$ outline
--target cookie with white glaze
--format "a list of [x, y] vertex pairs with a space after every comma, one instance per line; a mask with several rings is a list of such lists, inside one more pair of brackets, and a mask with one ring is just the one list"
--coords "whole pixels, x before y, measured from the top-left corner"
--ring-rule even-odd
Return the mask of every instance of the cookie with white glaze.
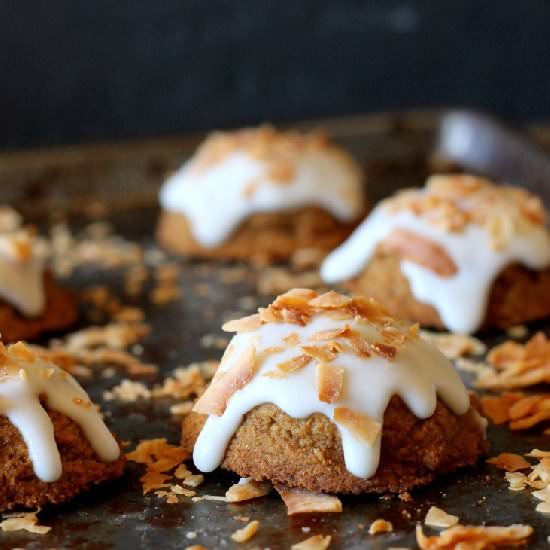
[[351, 157], [318, 132], [308, 134], [278, 131], [268, 127], [230, 132], [221, 132], [211, 135], [201, 146], [192, 158], [167, 180], [160, 193], [162, 211], [157, 232], [159, 240], [164, 247], [179, 254], [198, 257], [271, 261], [288, 259], [297, 249], [310, 248], [327, 251], [341, 243], [353, 229], [365, 211], [361, 170]]
[[464, 333], [471, 333], [488, 326], [505, 327], [547, 317], [550, 313], [550, 235], [545, 225], [546, 213], [539, 199], [520, 188], [495, 184], [485, 179], [467, 175], [438, 175], [430, 178], [424, 188], [402, 191], [380, 203], [346, 241], [326, 258], [321, 268], [321, 275], [326, 282], [343, 284], [355, 292], [368, 294], [383, 302], [392, 313], [422, 324]]
[[447, 359], [432, 345], [419, 337], [417, 327], [398, 321], [374, 301], [361, 297], [352, 298], [332, 292], [321, 295], [307, 289], [296, 289], [279, 297], [267, 308], [253, 316], [226, 324], [224, 329], [237, 332], [229, 344], [213, 381], [182, 425], [182, 440], [185, 447], [193, 451], [194, 464], [202, 471], [211, 471], [220, 466], [240, 475], [315, 491], [351, 493], [374, 492], [399, 492], [427, 483], [440, 474], [473, 464], [486, 449], [485, 423], [471, 403], [465, 387]]
[[7, 347], [0, 343], [0, 465], [2, 482], [0, 486], [0, 510], [10, 510], [16, 508], [36, 508], [50, 503], [55, 504], [63, 502], [101, 482], [119, 477], [123, 473], [125, 461], [118, 442], [105, 425], [97, 409], [81, 386], [66, 372], [43, 359], [31, 349], [20, 342]]
[[72, 292], [60, 286], [46, 266], [45, 250], [41, 240], [32, 236], [23, 228], [20, 216], [9, 207], [0, 207], [0, 332], [4, 342], [14, 342], [18, 340], [32, 340], [44, 333], [68, 328], [77, 320], [78, 312], [76, 302]]

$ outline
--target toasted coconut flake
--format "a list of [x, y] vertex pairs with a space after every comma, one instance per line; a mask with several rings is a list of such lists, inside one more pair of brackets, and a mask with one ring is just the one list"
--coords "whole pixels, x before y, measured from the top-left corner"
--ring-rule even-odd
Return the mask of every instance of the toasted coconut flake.
[[185, 416], [192, 411], [194, 405], [193, 401], [187, 401], [180, 403], [174, 404], [170, 406], [170, 414], [174, 416]]
[[191, 487], [195, 488], [202, 484], [204, 480], [204, 476], [201, 474], [189, 474], [183, 478], [183, 484], [189, 487]]
[[337, 355], [343, 348], [335, 342], [327, 344], [320, 346], [302, 346], [302, 350], [308, 355], [320, 362], [326, 363], [330, 363], [335, 359]]
[[128, 379], [124, 379], [118, 385], [113, 387], [110, 391], [104, 391], [103, 396], [106, 401], [117, 400], [128, 402], [134, 402], [141, 398], [148, 399], [151, 397], [151, 391], [143, 383], [134, 381]]
[[204, 391], [211, 372], [217, 367], [216, 361], [206, 361], [191, 364], [185, 367], [176, 368], [173, 372], [173, 376], [167, 377], [160, 386], [154, 387], [151, 393], [153, 397], [170, 397], [176, 399], [186, 399], [201, 395]]
[[343, 407], [338, 407], [334, 409], [333, 416], [335, 422], [347, 429], [358, 439], [366, 445], [372, 446], [381, 433], [382, 427], [381, 423], [375, 421], [365, 414]]
[[345, 327], [334, 329], [320, 331], [310, 336], [309, 339], [311, 341], [317, 341], [332, 340], [344, 334], [347, 334], [350, 330], [348, 325], [343, 326]]
[[237, 333], [254, 331], [258, 329], [262, 326], [263, 322], [261, 318], [260, 314], [257, 313], [252, 315], [244, 317], [240, 319], [230, 321], [226, 323], [222, 326], [222, 330], [226, 332], [237, 332]]
[[342, 336], [348, 339], [353, 349], [360, 357], [367, 358], [371, 356], [371, 352], [372, 346], [358, 331], [349, 330], [342, 334]]
[[422, 337], [432, 343], [445, 355], [449, 358], [454, 359], [470, 355], [480, 355], [486, 352], [486, 345], [478, 339], [471, 336], [452, 333], [437, 333], [422, 330], [421, 333]]
[[481, 407], [484, 415], [488, 417], [496, 424], [501, 424], [507, 422], [510, 418], [509, 410], [514, 403], [522, 398], [524, 394], [516, 393], [506, 392], [498, 396], [484, 396], [480, 398]]
[[192, 500], [193, 502], [208, 501], [214, 501], [227, 502], [227, 500], [225, 496], [206, 495], [202, 495], [198, 497], [193, 497]]
[[536, 509], [535, 507], [536, 512], [547, 514], [550, 514], [550, 503], [546, 502], [542, 502], [538, 504], [537, 503]]
[[437, 274], [442, 277], [449, 277], [453, 275], [457, 272], [457, 267], [453, 260], [449, 256], [443, 247], [433, 241], [406, 229], [396, 228], [380, 243], [380, 249], [386, 252], [393, 253], [397, 253], [401, 258], [417, 264]]
[[24, 342], [20, 341], [16, 343], [8, 346], [8, 353], [15, 355], [18, 358], [24, 361], [32, 362], [36, 360], [36, 355], [30, 348], [26, 346]]
[[177, 287], [174, 283], [170, 282], [160, 282], [160, 284], [151, 290], [150, 295], [150, 300], [153, 304], [158, 305], [164, 305], [168, 303], [173, 302], [177, 300], [181, 297], [182, 293], [181, 289]]
[[70, 351], [79, 351], [85, 349], [90, 349], [100, 346], [105, 346], [111, 349], [123, 349], [139, 341], [150, 332], [150, 328], [147, 324], [125, 323], [112, 323], [102, 327], [92, 327], [86, 328], [71, 334], [66, 339], [66, 349]]
[[33, 512], [10, 514], [4, 520], [0, 522], [0, 527], [2, 531], [6, 532], [22, 530], [36, 534], [47, 534], [52, 528], [48, 526], [38, 525], [38, 519], [37, 515], [38, 511]]
[[262, 351], [257, 354], [257, 362], [260, 366], [269, 356], [274, 355], [283, 352], [287, 348], [280, 346], [272, 346], [262, 350]]
[[246, 542], [252, 538], [257, 532], [259, 528], [260, 524], [258, 520], [253, 520], [242, 528], [235, 531], [231, 536], [232, 540], [238, 543], [242, 543]]
[[312, 358], [310, 355], [305, 354], [301, 354], [287, 361], [279, 363], [276, 365], [279, 370], [287, 374], [301, 370], [305, 367], [311, 362]]
[[189, 458], [188, 452], [181, 447], [173, 445], [167, 443], [165, 438], [158, 439], [142, 440], [138, 445], [135, 450], [126, 455], [127, 459], [134, 462], [147, 465], [152, 470], [159, 472], [165, 472], [171, 470], [182, 463], [185, 460]]
[[533, 496], [539, 500], [548, 503], [550, 502], [550, 486], [546, 485], [543, 489], [537, 491], [533, 491], [532, 496]]
[[282, 294], [277, 298], [276, 297], [275, 303], [292, 303], [292, 299], [296, 299], [299, 304], [305, 303], [313, 299], [318, 296], [318, 293], [314, 290], [307, 288], [293, 288]]
[[325, 536], [321, 535], [314, 535], [302, 541], [291, 546], [291, 550], [324, 550], [328, 549], [331, 541], [331, 536], [329, 535]]
[[277, 379], [283, 379], [288, 377], [289, 373], [281, 371], [268, 371], [264, 373], [261, 375], [268, 378]]
[[417, 525], [416, 532], [417, 543], [421, 550], [449, 550], [462, 549], [466, 550], [470, 548], [478, 550], [491, 549], [499, 545], [518, 546], [526, 543], [528, 538], [533, 532], [532, 527], [528, 525], [516, 524], [505, 527], [469, 526], [457, 525], [443, 531], [438, 536], [425, 536], [420, 525]]
[[295, 324], [303, 326], [307, 325], [311, 321], [310, 311], [297, 308], [293, 309], [285, 308], [281, 310], [281, 317], [283, 322]]
[[[525, 223], [540, 224], [545, 218], [545, 211], [538, 199], [523, 189], [509, 186], [498, 185], [476, 176], [460, 174], [443, 174], [430, 177], [426, 184], [426, 188], [421, 192], [414, 190], [404, 190], [385, 203], [390, 212], [409, 211], [447, 232], [462, 232], [467, 225], [474, 224], [484, 227], [488, 234], [491, 247], [498, 250], [505, 246], [520, 227]], [[411, 238], [402, 238], [406, 244]]]
[[550, 343], [544, 333], [540, 332], [535, 335], [524, 345], [511, 341], [507, 341], [491, 350], [486, 359], [495, 370], [480, 377], [477, 382], [479, 387], [490, 389], [509, 388], [518, 388], [550, 382]]
[[270, 493], [272, 489], [272, 485], [270, 482], [248, 481], [245, 483], [237, 483], [231, 486], [226, 493], [227, 502], [231, 502], [233, 503], [251, 500], [257, 498], [264, 496]]
[[183, 479], [191, 475], [191, 473], [188, 469], [185, 464], [180, 464], [175, 470], [173, 475], [178, 479]]
[[550, 458], [550, 451], [545, 451], [538, 449], [533, 449], [528, 453], [524, 456], [539, 458]]
[[299, 335], [295, 332], [292, 332], [282, 339], [287, 345], [291, 347], [296, 346], [300, 343], [300, 339]]
[[513, 326], [506, 329], [506, 333], [509, 338], [521, 339], [527, 336], [529, 331], [528, 330], [527, 326], [523, 325], [515, 325], [517, 326]]
[[345, 307], [351, 304], [352, 300], [350, 297], [343, 295], [331, 290], [310, 300], [309, 305], [316, 308], [325, 309], [337, 309]]
[[521, 430], [528, 429], [534, 426], [540, 422], [545, 420], [550, 419], [550, 410], [542, 410], [524, 418], [511, 421], [510, 424], [510, 430]]
[[392, 346], [387, 345], [383, 343], [376, 342], [376, 343], [371, 344], [371, 348], [374, 352], [376, 354], [390, 361], [394, 358], [397, 352], [396, 348]]
[[373, 521], [369, 527], [368, 532], [370, 535], [374, 535], [386, 533], [389, 533], [393, 531], [393, 527], [391, 522], [379, 518]]
[[344, 379], [344, 369], [336, 366], [324, 363], [319, 363], [316, 368], [317, 378], [317, 390], [319, 400], [326, 403], [333, 403], [339, 400], [342, 391]]
[[509, 416], [511, 420], [516, 420], [524, 417], [529, 415], [537, 410], [537, 406], [546, 398], [542, 395], [534, 395], [532, 396], [528, 396], [521, 399], [512, 404], [509, 410]]
[[221, 376], [216, 376], [210, 385], [196, 403], [193, 410], [203, 414], [213, 414], [219, 416], [225, 411], [228, 401], [234, 393], [247, 385], [252, 379], [256, 372], [256, 349], [254, 345], [249, 345], [241, 354], [227, 371], [219, 372]]
[[167, 504], [176, 504], [179, 502], [177, 497], [176, 494], [166, 491], [155, 491], [155, 493], [154, 494], [160, 498], [165, 498]]
[[514, 491], [523, 491], [527, 487], [528, 479], [526, 475], [520, 472], [505, 472], [505, 478], [509, 484], [509, 490]]
[[515, 472], [519, 470], [523, 470], [528, 468], [531, 466], [529, 462], [525, 460], [522, 456], [516, 454], [510, 453], [502, 453], [497, 456], [489, 459], [486, 461], [491, 464], [494, 464], [497, 468], [502, 469], [508, 472]]
[[170, 476], [157, 471], [156, 470], [148, 469], [144, 475], [140, 477], [140, 482], [142, 483], [143, 495], [147, 494], [152, 491], [163, 488], [166, 488], [170, 486], [167, 482], [170, 478]]
[[297, 271], [304, 271], [308, 269], [318, 269], [322, 261], [326, 255], [325, 251], [321, 249], [307, 247], [309, 248], [302, 248], [295, 250], [292, 254], [290, 261], [292, 268]]
[[132, 307], [126, 306], [121, 309], [112, 316], [117, 322], [126, 323], [135, 323], [142, 322], [145, 317], [144, 311], [136, 307]]
[[194, 497], [196, 494], [196, 492], [182, 487], [178, 485], [171, 484], [170, 486], [170, 490], [173, 494], [177, 495], [181, 495], [187, 497]]
[[404, 333], [395, 327], [389, 326], [381, 329], [381, 334], [383, 338], [384, 344], [398, 348], [402, 347], [406, 340], [408, 335], [407, 333]]
[[56, 340], [50, 342], [49, 350], [38, 346], [32, 346], [32, 351], [39, 357], [53, 362], [63, 369], [77, 376], [82, 370], [84, 365], [91, 366], [108, 364], [123, 367], [130, 375], [138, 375], [156, 373], [158, 369], [155, 365], [145, 364], [124, 349], [137, 343], [149, 334], [150, 327], [144, 323], [126, 322], [119, 322], [100, 327], [89, 327], [70, 334], [66, 337], [64, 342]]
[[456, 516], [449, 514], [443, 510], [435, 506], [431, 506], [424, 520], [425, 525], [438, 528], [448, 528], [453, 526], [457, 524], [460, 519]]
[[287, 514], [292, 515], [306, 513], [338, 513], [342, 512], [342, 503], [337, 497], [320, 493], [315, 493], [301, 489], [284, 487], [286, 486], [276, 485], [275, 488], [283, 500], [287, 508]]

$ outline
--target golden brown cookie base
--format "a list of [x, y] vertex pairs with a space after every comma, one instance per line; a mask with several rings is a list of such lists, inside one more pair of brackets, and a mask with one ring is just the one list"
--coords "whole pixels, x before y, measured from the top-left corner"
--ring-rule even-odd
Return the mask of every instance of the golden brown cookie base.
[[37, 508], [49, 503], [55, 504], [67, 501], [76, 495], [91, 488], [94, 484], [122, 476], [125, 460], [123, 453], [117, 461], [108, 463], [100, 461], [77, 424], [65, 416], [55, 411], [47, 411], [54, 424], [55, 437], [62, 460], [63, 474], [58, 481], [50, 483], [40, 481], [34, 474], [32, 463], [29, 458], [27, 448], [19, 432], [6, 417], [0, 415], [0, 467], [2, 473], [0, 479], [0, 510], [10, 510], [16, 508]]
[[304, 248], [314, 248], [328, 252], [345, 240], [357, 224], [344, 224], [336, 220], [331, 214], [320, 208], [309, 207], [292, 212], [263, 213], [253, 215], [238, 228], [223, 245], [213, 248], [203, 248], [193, 237], [187, 218], [181, 214], [163, 210], [158, 224], [157, 235], [162, 246], [171, 251], [181, 255], [231, 260], [249, 260], [263, 262], [270, 262], [288, 260], [295, 251]]
[[45, 310], [41, 315], [32, 318], [26, 317], [5, 301], [0, 300], [0, 332], [4, 343], [15, 342], [19, 340], [32, 340], [44, 333], [60, 330], [68, 327], [75, 323], [78, 317], [78, 311], [76, 302], [72, 292], [59, 286], [50, 273], [45, 273], [44, 278], [45, 282], [46, 302]]
[[[503, 328], [532, 321], [550, 316], [550, 269], [539, 271], [532, 271], [518, 264], [513, 264], [504, 269], [493, 283], [483, 328], [497, 327]], [[368, 295], [383, 303], [387, 310], [394, 315], [417, 322], [423, 325], [443, 329], [445, 327], [437, 311], [431, 306], [417, 301], [412, 294], [408, 281], [401, 271], [399, 257], [394, 254], [386, 254], [378, 252], [359, 276], [344, 285], [354, 293]]]
[[[436, 476], [476, 462], [480, 454], [485, 453], [488, 447], [472, 408], [464, 416], [456, 417], [442, 402], [438, 402], [434, 415], [424, 420], [417, 418], [398, 397], [393, 397], [385, 413], [380, 464], [374, 476], [368, 479], [361, 479], [350, 474], [345, 468], [340, 436], [334, 424], [322, 414], [315, 414], [305, 419], [294, 419], [272, 404], [265, 404], [255, 408], [245, 416], [241, 425], [228, 446], [222, 467], [235, 472], [240, 476], [261, 479], [318, 492], [340, 493], [389, 492], [399, 493], [429, 482]], [[182, 422], [182, 445], [191, 450], [205, 421], [205, 416], [191, 412]]]

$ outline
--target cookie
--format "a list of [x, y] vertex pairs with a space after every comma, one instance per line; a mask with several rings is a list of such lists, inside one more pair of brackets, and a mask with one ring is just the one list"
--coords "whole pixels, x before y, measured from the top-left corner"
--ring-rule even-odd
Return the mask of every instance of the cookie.
[[197, 257], [272, 261], [288, 259], [295, 251], [305, 247], [315, 247], [325, 252], [345, 238], [365, 212], [362, 172], [353, 159], [319, 132], [307, 134], [277, 131], [269, 127], [213, 134], [203, 143], [194, 156], [166, 181], [160, 193], [162, 211], [157, 233], [160, 243], [168, 249], [179, 254]]
[[21, 342], [7, 347], [0, 345], [0, 458], [2, 481], [0, 485], [0, 511], [23, 507], [36, 507], [63, 502], [101, 482], [122, 475], [125, 461], [118, 442], [105, 425], [98, 411], [86, 393], [70, 375], [55, 365], [43, 360]]
[[418, 326], [399, 321], [377, 302], [364, 297], [352, 298], [332, 291], [321, 295], [306, 289], [296, 289], [278, 297], [270, 306], [256, 314], [224, 325], [225, 330], [237, 333], [230, 342], [213, 380], [182, 425], [182, 444], [193, 453], [195, 465], [202, 471], [211, 471], [220, 466], [246, 477], [315, 491], [350, 493], [377, 492], [401, 492], [429, 482], [437, 476], [474, 463], [487, 449], [485, 422], [472, 404], [465, 387], [450, 363], [433, 345], [418, 336]]
[[382, 301], [392, 313], [423, 324], [467, 334], [492, 326], [504, 327], [550, 316], [550, 235], [545, 224], [546, 212], [538, 198], [521, 188], [495, 184], [485, 179], [467, 175], [439, 175], [430, 177], [424, 189], [405, 190], [381, 202], [345, 242], [325, 259], [321, 267], [321, 275], [325, 282], [343, 284], [355, 291], [372, 295]]

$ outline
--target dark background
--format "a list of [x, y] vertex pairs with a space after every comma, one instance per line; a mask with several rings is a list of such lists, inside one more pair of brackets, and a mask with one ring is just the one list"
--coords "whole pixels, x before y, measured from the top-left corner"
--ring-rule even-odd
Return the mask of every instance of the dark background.
[[488, 0], [476, 2], [464, 0], [303, 0], [281, 1], [243, 0], [52, 0], [0, 1], [0, 148], [4, 149], [169, 134], [188, 130], [357, 113], [455, 105], [484, 109], [516, 122], [539, 121], [550, 118], [550, 2], [546, 0]]

